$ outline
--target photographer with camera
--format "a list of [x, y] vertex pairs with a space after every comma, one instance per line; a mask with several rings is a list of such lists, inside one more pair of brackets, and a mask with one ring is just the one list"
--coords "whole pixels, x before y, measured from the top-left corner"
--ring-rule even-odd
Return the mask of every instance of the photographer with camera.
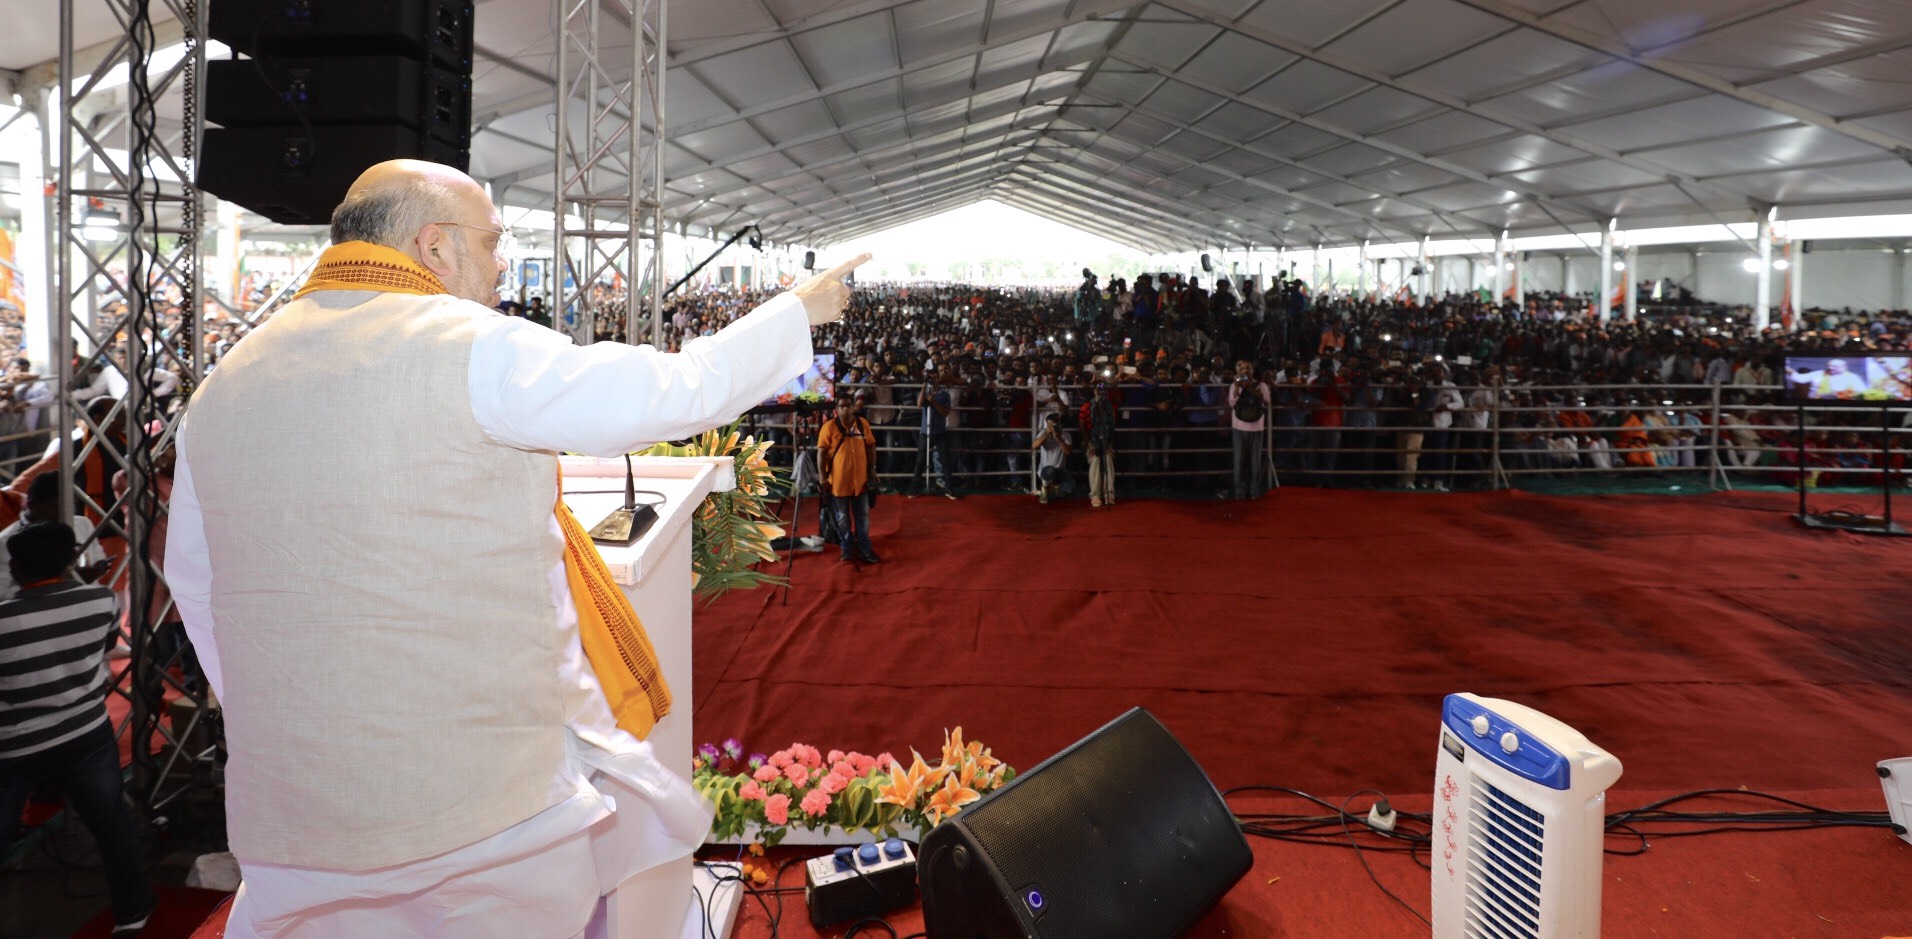
[[874, 435], [869, 421], [858, 414], [858, 402], [845, 395], [836, 399], [834, 417], [824, 422], [817, 435], [819, 490], [830, 502], [834, 511], [842, 561], [858, 560], [872, 564], [881, 562], [871, 546], [869, 531], [870, 498], [876, 488], [875, 464], [876, 450]]
[[1267, 425], [1266, 420], [1271, 400], [1268, 386], [1255, 378], [1253, 364], [1245, 359], [1236, 362], [1235, 379], [1228, 392], [1233, 448], [1233, 494], [1236, 499], [1259, 498], [1264, 488], [1266, 458], [1263, 451]]
[[1113, 439], [1117, 424], [1119, 394], [1110, 383], [1114, 370], [1106, 368], [1095, 376], [1089, 398], [1080, 409], [1079, 419], [1085, 439], [1092, 508], [1114, 504], [1113, 492], [1115, 469], [1113, 454]]
[[958, 380], [952, 370], [938, 373], [933, 368], [925, 370], [923, 386], [919, 393], [917, 404], [921, 411], [916, 467], [912, 471], [911, 489], [914, 494], [924, 493], [927, 482], [926, 474], [933, 473], [942, 492], [949, 499], [956, 500], [949, 441], [949, 420], [952, 410], [952, 398], [946, 386]]
[[1062, 428], [1059, 415], [1049, 411], [1042, 416], [1042, 426], [1031, 447], [1036, 453], [1036, 464], [1039, 483], [1038, 494], [1039, 503], [1046, 504], [1056, 495], [1067, 495], [1072, 492], [1073, 484], [1066, 468], [1067, 457], [1073, 450], [1067, 434]]

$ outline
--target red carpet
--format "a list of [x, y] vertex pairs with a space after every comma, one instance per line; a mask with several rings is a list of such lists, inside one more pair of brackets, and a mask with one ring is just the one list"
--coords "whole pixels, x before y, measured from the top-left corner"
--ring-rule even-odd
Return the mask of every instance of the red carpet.
[[[873, 527], [884, 564], [858, 572], [829, 553], [799, 559], [787, 608], [765, 591], [732, 595], [697, 613], [695, 697], [699, 740], [737, 736], [763, 752], [795, 742], [870, 752], [935, 747], [954, 723], [1020, 768], [1033, 765], [1133, 705], [1147, 706], [1172, 729], [1219, 785], [1282, 784], [1338, 800], [1363, 787], [1387, 790], [1406, 811], [1428, 807], [1441, 696], [1461, 690], [1516, 699], [1576, 725], [1626, 764], [1611, 805], [1625, 809], [1671, 793], [1708, 787], [1770, 789], [1840, 810], [1880, 810], [1875, 761], [1912, 754], [1912, 588], [1905, 581], [1912, 542], [1802, 531], [1788, 516], [1789, 495], [1550, 497], [1513, 493], [1436, 496], [1285, 489], [1256, 503], [1124, 502], [1111, 510], [1014, 498], [880, 500]], [[1876, 937], [1912, 935], [1912, 847], [1875, 828], [1658, 838], [1645, 857], [1607, 859], [1604, 935], [1616, 937]], [[1428, 929], [1374, 887], [1351, 851], [1254, 839], [1257, 865], [1192, 935], [1254, 939], [1408, 939]], [[1368, 855], [1380, 879], [1425, 914], [1428, 877], [1402, 855]], [[782, 937], [815, 937], [798, 893], [787, 896]], [[747, 899], [740, 938], [770, 935], [764, 911]], [[1240, 810], [1300, 811], [1298, 803], [1236, 802]], [[892, 917], [902, 936], [921, 928], [919, 912]]]
[[[1360, 788], [1383, 788], [1411, 807], [1430, 788], [1439, 701], [1452, 690], [1513, 698], [1574, 724], [1626, 764], [1613, 804], [1640, 805], [1652, 794], [1719, 786], [1814, 794], [1835, 809], [1881, 809], [1873, 762], [1912, 753], [1910, 542], [1799, 530], [1782, 495], [1547, 497], [1513, 493], [1438, 496], [1283, 489], [1256, 503], [1125, 502], [1110, 510], [1016, 498], [880, 500], [873, 526], [884, 564], [858, 572], [829, 553], [799, 559], [788, 608], [758, 593], [730, 596], [698, 613], [696, 709], [699, 740], [735, 735], [765, 752], [795, 741], [868, 752], [933, 747], [954, 723], [1020, 768], [1036, 763], [1133, 705], [1147, 706], [1173, 730], [1220, 786], [1282, 784], [1338, 799]], [[1643, 858], [1610, 860], [1607, 936], [1872, 936], [1912, 934], [1912, 899], [1895, 887], [1912, 878], [1912, 849], [1879, 830], [1675, 838]], [[1425, 928], [1379, 894], [1347, 851], [1257, 842], [1258, 867], [1204, 925], [1200, 935], [1327, 937], [1425, 934]], [[1379, 856], [1376, 871], [1425, 911], [1426, 875], [1399, 856]], [[812, 934], [798, 907], [782, 935]], [[760, 910], [742, 934], [766, 935]]]

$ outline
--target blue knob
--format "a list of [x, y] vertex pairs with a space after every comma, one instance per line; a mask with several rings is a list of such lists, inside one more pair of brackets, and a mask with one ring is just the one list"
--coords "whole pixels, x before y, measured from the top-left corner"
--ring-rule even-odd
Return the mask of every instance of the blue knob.
[[837, 848], [833, 853], [835, 866], [838, 871], [849, 871], [853, 869], [854, 848], [847, 846]]
[[879, 858], [879, 852], [876, 844], [863, 844], [857, 850], [857, 858], [862, 865], [871, 865], [877, 863]]
[[903, 841], [899, 838], [892, 838], [885, 841], [883, 850], [887, 858], [891, 860], [898, 860], [904, 858], [906, 854], [906, 849]]

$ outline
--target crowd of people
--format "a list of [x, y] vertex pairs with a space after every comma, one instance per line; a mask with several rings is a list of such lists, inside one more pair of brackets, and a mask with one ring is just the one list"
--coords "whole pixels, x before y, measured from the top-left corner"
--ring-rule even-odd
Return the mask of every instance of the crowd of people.
[[[1266, 289], [1168, 274], [1105, 282], [1088, 272], [1077, 291], [959, 285], [859, 285], [849, 316], [817, 336], [833, 353], [837, 394], [856, 398], [874, 433], [877, 477], [906, 492], [1029, 491], [1044, 499], [1086, 488], [1092, 505], [1113, 504], [1118, 473], [1128, 488], [1255, 496], [1275, 479], [1327, 485], [1445, 489], [1492, 486], [1496, 475], [1591, 470], [1665, 471], [1707, 468], [1715, 457], [1734, 471], [1761, 466], [1775, 482], [1832, 471], [1855, 483], [1881, 464], [1882, 440], [1876, 418], [1810, 412], [1802, 439], [1784, 390], [1788, 355], [1873, 355], [1912, 347], [1912, 314], [1812, 311], [1798, 330], [1780, 323], [1758, 330], [1747, 311], [1684, 306], [1649, 310], [1636, 321], [1597, 318], [1582, 297], [1531, 295], [1522, 307], [1469, 293], [1434, 300], [1312, 296], [1304, 283], [1277, 278]], [[762, 299], [762, 291], [717, 290], [674, 298], [665, 311], [664, 341], [671, 347], [713, 331]]]

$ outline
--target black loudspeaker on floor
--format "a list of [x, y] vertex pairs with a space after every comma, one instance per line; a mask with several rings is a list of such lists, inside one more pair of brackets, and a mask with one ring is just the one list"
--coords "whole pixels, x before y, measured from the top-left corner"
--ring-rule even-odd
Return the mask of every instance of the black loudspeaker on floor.
[[1167, 939], [1187, 929], [1249, 870], [1253, 858], [1245, 838], [1213, 783], [1171, 733], [1147, 711], [1136, 708], [1027, 772], [930, 832], [921, 846], [920, 873], [926, 932], [931, 939], [1108, 939]]

